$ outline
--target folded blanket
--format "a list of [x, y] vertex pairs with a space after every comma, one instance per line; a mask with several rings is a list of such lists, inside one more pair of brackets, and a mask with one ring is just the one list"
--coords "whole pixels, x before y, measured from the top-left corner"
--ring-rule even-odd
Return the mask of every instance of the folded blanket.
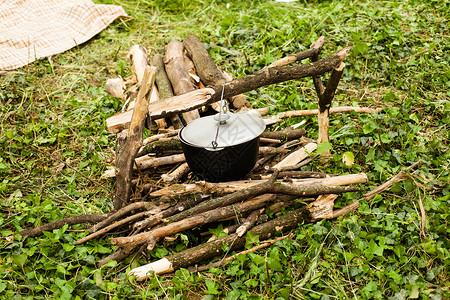
[[40, 58], [60, 53], [85, 42], [104, 29], [118, 17], [127, 17], [126, 13], [121, 6], [95, 4], [90, 0], [0, 0], [0, 70], [12, 70], [28, 64]]

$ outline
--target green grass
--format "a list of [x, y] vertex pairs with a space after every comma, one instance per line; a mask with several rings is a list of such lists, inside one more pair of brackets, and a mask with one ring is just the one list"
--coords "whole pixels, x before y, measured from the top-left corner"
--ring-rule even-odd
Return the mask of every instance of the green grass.
[[[358, 212], [336, 219], [298, 226], [293, 239], [281, 241], [271, 247], [202, 273], [190, 273], [183, 269], [170, 276], [159, 276], [138, 284], [126, 274], [130, 268], [145, 263], [145, 259], [129, 260], [113, 268], [111, 264], [97, 269], [94, 262], [114, 251], [106, 238], [73, 247], [73, 242], [85, 234], [71, 230], [85, 227], [63, 228], [36, 238], [24, 240], [17, 238], [11, 244], [1, 239], [0, 262], [0, 299], [82, 298], [117, 299], [137, 298], [152, 299], [212, 298], [243, 299], [386, 299], [446, 299], [450, 298], [449, 169], [450, 60], [449, 23], [450, 2], [446, 0], [422, 1], [301, 1], [290, 3], [279, 3], [272, 1], [219, 1], [175, 0], [171, 1], [103, 0], [95, 2], [122, 5], [132, 18], [116, 22], [88, 42], [66, 52], [0, 75], [0, 174], [1, 236], [73, 215], [108, 212], [112, 208], [111, 193], [114, 189], [114, 181], [101, 180], [100, 176], [110, 162], [115, 137], [107, 133], [105, 119], [120, 110], [120, 101], [107, 95], [102, 87], [108, 78], [131, 75], [125, 53], [136, 43], [148, 48], [149, 54], [161, 53], [168, 42], [194, 33], [202, 40], [216, 63], [235, 77], [240, 77], [258, 70], [279, 58], [305, 49], [321, 35], [327, 36], [323, 56], [346, 46], [353, 46], [353, 52], [345, 61], [347, 65], [333, 104], [383, 107], [383, 112], [374, 115], [358, 114], [335, 115], [331, 117], [331, 129], [333, 161], [324, 165], [317, 162], [303, 168], [340, 173], [365, 172], [371, 181], [360, 192], [340, 197], [336, 206], [342, 206], [390, 178], [404, 168], [421, 159], [422, 163], [409, 179], [394, 186], [368, 203], [363, 202]], [[271, 112], [318, 107], [312, 82], [310, 78], [261, 88], [246, 94], [255, 107], [270, 106]], [[182, 250], [186, 245], [178, 240], [153, 250], [149, 255], [155, 259], [172, 251]], [[309, 137], [317, 138], [317, 123], [315, 117], [308, 117], [306, 127]], [[353, 152], [356, 164], [349, 168], [340, 161], [344, 152]], [[419, 200], [423, 202], [426, 218], [425, 235], [421, 235]], [[430, 51], [404, 61], [399, 61], [425, 49]], [[193, 236], [187, 234], [188, 245], [193, 243]], [[284, 122], [282, 126], [300, 121], [296, 119]]]

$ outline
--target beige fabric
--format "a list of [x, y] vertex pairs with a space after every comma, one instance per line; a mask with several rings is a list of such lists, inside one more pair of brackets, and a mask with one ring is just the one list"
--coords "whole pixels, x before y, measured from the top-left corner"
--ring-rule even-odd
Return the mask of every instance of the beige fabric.
[[90, 0], [0, 0], [0, 70], [10, 70], [21, 67], [38, 59], [62, 52], [85, 42], [101, 31], [117, 18], [128, 16], [121, 6], [95, 4]]

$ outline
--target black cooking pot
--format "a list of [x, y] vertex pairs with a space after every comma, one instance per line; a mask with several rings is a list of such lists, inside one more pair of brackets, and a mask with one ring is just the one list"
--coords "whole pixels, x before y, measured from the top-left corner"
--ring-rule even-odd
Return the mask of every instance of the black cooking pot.
[[259, 149], [259, 136], [265, 129], [265, 124], [263, 120], [248, 114], [239, 114], [225, 113], [223, 114], [199, 118], [191, 122], [180, 130], [179, 136], [186, 159], [191, 170], [201, 175], [207, 180], [212, 182], [229, 181], [241, 179], [252, 170], [256, 162]]

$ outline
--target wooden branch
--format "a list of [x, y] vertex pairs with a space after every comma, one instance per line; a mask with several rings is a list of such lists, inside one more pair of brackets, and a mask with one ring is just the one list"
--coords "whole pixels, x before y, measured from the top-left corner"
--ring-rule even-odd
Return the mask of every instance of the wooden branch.
[[[314, 109], [310, 110], [302, 110], [282, 112], [264, 118], [266, 125], [269, 125], [280, 122], [285, 118], [304, 116], [317, 115], [319, 114], [319, 109]], [[339, 107], [331, 107], [328, 113], [344, 113], [353, 111], [357, 113], [368, 113], [381, 112], [383, 109], [379, 108], [357, 107], [347, 106], [343, 106]]]
[[[319, 132], [318, 143], [327, 142], [329, 141], [329, 134], [328, 136], [329, 128], [329, 112], [334, 95], [345, 66], [345, 63], [341, 62], [339, 66], [333, 70], [327, 83], [325, 90], [322, 95], [319, 95], [319, 111], [318, 118]], [[325, 156], [330, 154], [328, 150], [320, 155]]]
[[[320, 178], [333, 177], [338, 175], [326, 173], [313, 171], [282, 171], [278, 173], [277, 178], [287, 178], [291, 179], [308, 178]], [[269, 179], [271, 175], [254, 174], [250, 177], [252, 180], [256, 180]]]
[[191, 272], [201, 272], [209, 270], [212, 267], [218, 268], [227, 262], [235, 259], [240, 255], [247, 255], [248, 253], [252, 253], [270, 246], [281, 240], [294, 237], [292, 233], [287, 235], [279, 237], [269, 240], [267, 240], [260, 242], [260, 244], [251, 248], [240, 252], [231, 256], [227, 257], [223, 259], [207, 265], [199, 267], [192, 267], [188, 269]]
[[154, 206], [156, 205], [151, 202], [147, 202], [144, 201], [140, 202], [136, 202], [129, 204], [126, 206], [121, 208], [117, 211], [111, 214], [104, 220], [95, 225], [88, 230], [89, 233], [93, 233], [109, 225], [114, 222], [114, 221], [131, 212], [135, 210], [144, 210], [148, 211], [151, 210], [156, 209], [155, 213], [161, 209]]
[[160, 166], [165, 165], [181, 163], [185, 162], [185, 158], [184, 154], [177, 154], [173, 155], [160, 157], [153, 157], [145, 156], [139, 157], [135, 159], [136, 167], [137, 169], [142, 170]]
[[144, 220], [140, 222], [135, 223], [133, 227], [137, 230], [140, 231], [146, 228], [149, 228], [155, 225], [165, 218], [169, 217], [175, 214], [183, 211], [193, 207], [204, 200], [204, 198], [200, 196], [195, 196], [197, 197], [187, 199], [178, 203], [175, 205], [159, 213]]
[[[175, 95], [180, 95], [188, 93], [193, 91], [196, 89], [190, 80], [189, 70], [184, 61], [183, 52], [184, 48], [182, 43], [178, 41], [172, 41], [166, 46], [166, 50], [164, 58], [164, 62], [166, 67], [166, 72], [169, 79], [172, 85], [173, 89]], [[187, 124], [191, 121], [200, 117], [198, 112], [195, 109], [182, 113], [182, 116]]]
[[[236, 232], [239, 237], [241, 237], [252, 227], [253, 227], [259, 217], [264, 210], [264, 208], [256, 210], [255, 210], [249, 214], [250, 215], [246, 218], [245, 222], [236, 229]], [[270, 194], [266, 195], [262, 195], [265, 196], [270, 196]]]
[[[298, 79], [315, 75], [320, 75], [329, 72], [339, 65], [349, 52], [350, 48], [345, 48], [316, 62], [293, 66], [275, 67], [265, 70], [259, 71], [251, 75], [239, 78], [225, 84], [224, 94], [224, 98], [228, 98], [238, 94], [241, 94], [258, 88], [264, 86], [290, 80]], [[182, 95], [184, 101], [177, 102], [177, 105], [170, 104], [172, 98], [160, 101], [150, 105], [151, 117], [154, 119], [174, 115], [180, 112], [195, 109], [201, 106], [209, 105], [211, 103], [220, 100], [222, 89], [222, 85], [217, 85], [210, 89], [208, 88], [198, 90], [193, 92], [203, 91], [203, 99], [195, 98], [191, 95]], [[114, 133], [126, 128], [131, 115], [129, 112], [125, 112], [107, 119], [108, 131]]]
[[270, 64], [267, 68], [283, 66], [288, 65], [294, 62], [304, 60], [302, 59], [310, 58], [317, 55], [318, 56], [325, 42], [325, 37], [321, 35], [318, 40], [311, 45], [309, 49], [306, 50], [296, 54], [292, 54], [274, 62]]
[[306, 135], [306, 130], [302, 128], [294, 130], [286, 128], [286, 129], [275, 131], [270, 132], [270, 131], [263, 132], [261, 135], [262, 138], [267, 138], [283, 140], [294, 140]]
[[347, 205], [340, 209], [333, 212], [332, 218], [337, 218], [352, 211], [357, 210], [360, 206], [359, 201], [364, 200], [369, 201], [373, 199], [377, 195], [381, 193], [385, 190], [391, 187], [393, 183], [402, 181], [408, 178], [406, 175], [406, 171], [413, 169], [418, 166], [422, 162], [420, 160], [403, 170], [387, 181], [373, 190], [363, 195], [362, 199], [359, 199]]
[[114, 209], [117, 210], [127, 205], [129, 201], [131, 193], [131, 175], [132, 175], [134, 159], [141, 145], [145, 119], [148, 112], [149, 100], [149, 92], [154, 82], [155, 78], [156, 68], [147, 66], [145, 70], [143, 81], [136, 101], [136, 106], [133, 113], [128, 134], [123, 150], [117, 154], [116, 169], [116, 176], [117, 180], [116, 189], [114, 197]]
[[65, 225], [70, 225], [90, 223], [95, 223], [100, 222], [107, 218], [109, 214], [92, 214], [88, 215], [80, 215], [66, 218], [54, 221], [34, 228], [22, 230], [16, 234], [9, 236], [6, 238], [8, 241], [12, 241], [15, 235], [20, 235], [23, 237], [33, 237], [41, 235], [45, 231], [51, 231], [62, 227]]
[[[218, 195], [226, 195], [240, 191], [258, 185], [263, 185], [268, 182], [265, 180], [244, 180], [242, 181], [238, 181], [219, 183], [211, 183], [202, 181], [190, 184], [180, 184], [172, 185], [150, 193], [148, 197], [152, 198], [164, 196], [171, 197], [178, 197], [189, 194], [204, 193]], [[362, 173], [360, 174], [354, 174], [337, 176], [325, 178], [317, 178], [303, 179], [289, 178], [289, 182], [281, 184], [291, 185], [295, 187], [314, 186], [334, 186], [347, 185], [367, 182], [367, 176]]]
[[252, 198], [264, 193], [272, 193], [293, 194], [304, 197], [308, 196], [333, 193], [340, 193], [345, 192], [345, 189], [341, 189], [341, 192], [331, 192], [335, 187], [337, 191], [340, 185], [344, 185], [367, 182], [367, 177], [364, 173], [359, 174], [345, 175], [327, 178], [314, 179], [296, 182], [285, 183], [268, 181], [258, 181], [254, 184], [251, 180], [251, 184], [248, 188], [241, 189], [233, 193], [221, 197], [208, 200], [186, 211], [169, 218], [171, 222], [178, 221], [188, 216], [194, 215], [209, 210], [214, 209], [221, 206], [230, 205], [242, 199]]
[[143, 140], [142, 145], [137, 154], [136, 157], [139, 157], [144, 155], [148, 153], [144, 153], [145, 151], [145, 147], [146, 145], [162, 139], [165, 139], [173, 137], [177, 135], [178, 134], [178, 130], [174, 130], [166, 133], [162, 133], [153, 135]]

